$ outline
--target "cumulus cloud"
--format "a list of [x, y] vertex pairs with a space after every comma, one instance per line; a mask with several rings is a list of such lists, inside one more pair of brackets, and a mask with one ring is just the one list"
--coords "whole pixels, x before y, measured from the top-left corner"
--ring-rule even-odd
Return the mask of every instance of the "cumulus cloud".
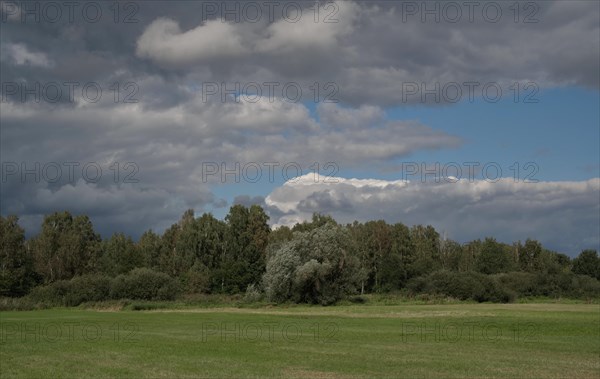
[[208, 21], [204, 24], [186, 32], [182, 32], [178, 24], [174, 19], [160, 18], [150, 24], [137, 42], [137, 54], [142, 57], [155, 59], [159, 64], [167, 66], [181, 66], [192, 65], [209, 61], [218, 58], [229, 59], [239, 57], [245, 54], [247, 50], [243, 45], [241, 37], [234, 24], [224, 23], [217, 21]]
[[382, 219], [392, 223], [401, 222], [408, 225], [425, 224], [433, 225], [439, 232], [447, 232], [448, 237], [463, 242], [488, 236], [492, 236], [506, 242], [536, 238], [547, 247], [574, 255], [585, 248], [598, 248], [600, 244], [599, 230], [600, 226], [600, 178], [577, 182], [516, 182], [511, 179], [501, 179], [496, 182], [481, 180], [471, 181], [467, 179], [432, 181], [421, 181], [331, 178], [324, 182], [309, 174], [289, 181], [272, 191], [265, 199], [265, 204], [276, 216], [271, 220], [275, 226], [293, 224], [311, 219], [313, 212], [329, 213], [340, 222], [349, 223], [355, 220], [364, 221]]

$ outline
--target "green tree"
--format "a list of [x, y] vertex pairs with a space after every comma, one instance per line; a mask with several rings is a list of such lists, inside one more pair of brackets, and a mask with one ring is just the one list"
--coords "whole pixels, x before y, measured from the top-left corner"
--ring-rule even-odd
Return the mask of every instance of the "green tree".
[[573, 260], [572, 271], [573, 273], [581, 275], [587, 275], [596, 279], [600, 280], [600, 259], [596, 250], [585, 250], [580, 253], [578, 257]]
[[143, 266], [157, 271], [160, 270], [160, 255], [162, 247], [162, 242], [160, 236], [155, 233], [151, 230], [148, 230], [141, 236], [137, 244], [137, 248], [142, 258]]
[[464, 253], [463, 247], [458, 242], [448, 239], [440, 242], [442, 265], [444, 269], [455, 271], [468, 271], [466, 270], [462, 270], [463, 267]]
[[542, 246], [538, 241], [527, 239], [524, 245], [520, 250], [519, 257], [519, 263], [521, 270], [529, 272], [535, 272], [541, 270], [541, 259], [543, 250]]
[[312, 214], [312, 218], [310, 222], [304, 221], [305, 222], [295, 224], [292, 228], [292, 232], [305, 232], [313, 230], [325, 225], [329, 223], [337, 225], [337, 222], [329, 215], [324, 215], [316, 212]]
[[222, 278], [222, 290], [229, 292], [243, 292], [251, 284], [260, 282], [265, 266], [266, 249], [269, 239], [270, 229], [268, 225], [268, 217], [260, 206], [254, 205], [248, 208], [238, 204], [231, 207], [229, 212], [225, 219], [227, 226], [225, 241], [225, 254], [219, 274]]
[[476, 262], [477, 271], [486, 274], [493, 274], [510, 271], [513, 268], [511, 255], [510, 254], [510, 250], [506, 249], [502, 244], [498, 242], [493, 238], [486, 238], [481, 247], [481, 251]]
[[105, 241], [103, 245], [102, 267], [105, 274], [112, 276], [128, 273], [135, 268], [139, 268], [143, 266], [144, 260], [136, 245], [130, 237], [126, 236], [122, 233], [115, 233], [111, 238]]
[[409, 277], [420, 276], [435, 271], [441, 268], [440, 241], [439, 233], [431, 226], [429, 225], [425, 227], [421, 225], [416, 225], [411, 228], [410, 233], [411, 242], [414, 249], [409, 267]]
[[263, 281], [267, 296], [270, 300], [280, 302], [288, 300], [313, 303], [330, 304], [350, 294], [356, 293], [362, 280], [360, 265], [351, 237], [347, 229], [340, 226], [329, 223], [308, 232], [299, 232], [294, 234], [294, 238], [283, 246], [269, 259]]
[[25, 295], [34, 284], [35, 280], [33, 266], [33, 260], [26, 250], [24, 231], [18, 224], [18, 217], [11, 215], [6, 218], [0, 216], [0, 296], [6, 296], [15, 297]]
[[69, 279], [77, 275], [81, 275], [91, 272], [96, 271], [100, 253], [100, 237], [94, 230], [91, 222], [87, 216], [78, 216], [74, 218], [69, 212], [52, 213], [44, 218], [40, 234], [35, 238], [32, 244], [34, 256], [34, 265], [36, 270], [42, 277], [45, 282], [52, 282], [56, 280]]

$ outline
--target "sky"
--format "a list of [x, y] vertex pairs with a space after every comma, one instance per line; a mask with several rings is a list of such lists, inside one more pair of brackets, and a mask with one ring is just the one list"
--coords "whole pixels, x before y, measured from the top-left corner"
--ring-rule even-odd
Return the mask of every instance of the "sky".
[[2, 166], [0, 214], [17, 214], [29, 237], [36, 234], [45, 214], [63, 210], [88, 215], [104, 238], [119, 230], [136, 238], [148, 229], [160, 232], [177, 221], [187, 208], [224, 217], [233, 204], [263, 205], [273, 227], [309, 220], [314, 212], [330, 214], [340, 222], [377, 220], [430, 225], [458, 242], [491, 236], [508, 243], [534, 237], [548, 248], [574, 256], [585, 248], [600, 249], [600, 3], [596, 1], [461, 2], [363, 1], [182, 1], [72, 2], [0, 1], [0, 158]]

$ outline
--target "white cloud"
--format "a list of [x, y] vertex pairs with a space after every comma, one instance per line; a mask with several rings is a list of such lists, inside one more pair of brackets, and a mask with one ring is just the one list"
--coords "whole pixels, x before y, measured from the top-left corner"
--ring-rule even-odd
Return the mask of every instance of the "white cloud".
[[247, 49], [235, 24], [224, 23], [217, 20], [209, 21], [189, 31], [182, 32], [177, 22], [167, 18], [159, 18], [150, 24], [138, 40], [137, 45], [137, 56], [154, 59], [161, 65], [174, 67], [198, 64], [219, 58], [237, 58], [247, 53]]
[[516, 182], [511, 179], [502, 179], [497, 182], [460, 180], [454, 183], [443, 180], [439, 182], [367, 180], [322, 177], [316, 182], [314, 175], [309, 174], [288, 182], [272, 191], [264, 201], [274, 215], [284, 214], [272, 220], [275, 225], [291, 225], [311, 218], [313, 212], [329, 213], [340, 222], [349, 223], [355, 220], [364, 221], [382, 219], [392, 222], [402, 222], [409, 225], [420, 224], [432, 224], [439, 232], [446, 231], [449, 237], [464, 242], [469, 240], [491, 236], [507, 242], [532, 238], [538, 239], [546, 246], [570, 253], [577, 253], [584, 248], [597, 248], [600, 244], [600, 178], [577, 182], [540, 182], [536, 183]]

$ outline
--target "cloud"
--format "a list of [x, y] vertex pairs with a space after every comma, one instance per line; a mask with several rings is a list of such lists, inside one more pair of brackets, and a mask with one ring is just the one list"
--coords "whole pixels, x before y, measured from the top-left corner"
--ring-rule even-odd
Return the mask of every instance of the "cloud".
[[[89, 213], [101, 230], [120, 229], [135, 235], [149, 226], [158, 228], [175, 221], [190, 206], [200, 212], [228, 204], [213, 186], [221, 180], [220, 174], [204, 180], [202, 162], [233, 163], [296, 162], [307, 171], [310, 164], [333, 162], [343, 171], [392, 169], [397, 158], [430, 151], [460, 148], [463, 140], [448, 130], [435, 129], [420, 120], [389, 118], [387, 108], [404, 105], [401, 83], [411, 82], [427, 84], [470, 81], [491, 82], [536, 81], [543, 88], [571, 85], [599, 89], [600, 12], [597, 1], [541, 2], [536, 24], [514, 23], [510, 2], [501, 3], [505, 17], [499, 23], [489, 23], [478, 16], [474, 22], [421, 22], [418, 14], [403, 22], [402, 3], [341, 1], [321, 3], [318, 22], [314, 21], [314, 2], [300, 2], [304, 16], [296, 23], [282, 17], [281, 8], [290, 2], [282, 1], [272, 21], [265, 17], [257, 22], [203, 19], [202, 2], [140, 2], [133, 23], [114, 22], [109, 3], [102, 3], [104, 17], [97, 23], [86, 22], [78, 17], [69, 23], [65, 8], [60, 22], [20, 22], [18, 15], [9, 15], [0, 35], [2, 80], [22, 83], [28, 89], [39, 83], [79, 81], [75, 101], [35, 102], [30, 95], [23, 104], [18, 93], [2, 104], [1, 162], [28, 163], [98, 162], [104, 170], [102, 180], [94, 184], [82, 182], [80, 170], [74, 181], [34, 182], [14, 177], [1, 185], [2, 214], [15, 211], [25, 216], [27, 225], [39, 225], [40, 215], [51, 210], [70, 209]], [[431, 222], [423, 215], [434, 214], [461, 235], [477, 237], [494, 229], [513, 230], [503, 222], [503, 209], [485, 209], [486, 191], [456, 190], [464, 185], [433, 187], [416, 186], [404, 208], [395, 208], [390, 196], [401, 192], [402, 183], [352, 181], [340, 183], [338, 187], [282, 186], [293, 195], [288, 200], [277, 196], [278, 188], [271, 195], [270, 215], [280, 223], [300, 220], [313, 210], [339, 212], [341, 218], [395, 217], [405, 212], [418, 222]], [[598, 223], [575, 203], [559, 194], [570, 185], [559, 184], [555, 198], [534, 186], [509, 188], [504, 192], [530, 195], [522, 208], [534, 215], [535, 196], [545, 196], [540, 209], [556, 204], [554, 224], [542, 217], [519, 223], [533, 238], [545, 225], [557, 240], [574, 228], [566, 223], [588, 217], [590, 226]], [[222, 103], [220, 94], [206, 101], [202, 97], [202, 84], [207, 83], [280, 83], [272, 102], [264, 95], [258, 102], [235, 102], [230, 95]], [[112, 164], [136, 163], [138, 183], [114, 183]], [[81, 87], [90, 81], [100, 84], [104, 91], [101, 101], [92, 104], [81, 99]], [[284, 83], [297, 82], [303, 89], [303, 102], [287, 102], [279, 92]], [[463, 210], [459, 220], [439, 211], [455, 200], [466, 209], [498, 216], [486, 219]], [[492, 203], [513, 211], [516, 206], [494, 185]], [[572, 234], [573, 242], [591, 238], [590, 247], [598, 240], [583, 225], [581, 234]], [[123, 103], [127, 83], [135, 83], [135, 103]], [[120, 83], [120, 101], [114, 102], [113, 84]], [[236, 201], [250, 204], [261, 199], [240, 197]], [[323, 22], [333, 9], [335, 22]], [[322, 102], [330, 94], [339, 104]], [[463, 218], [469, 230], [458, 230]], [[422, 200], [419, 193], [435, 195]], [[333, 82], [333, 92], [324, 87]], [[310, 106], [316, 96], [319, 106]], [[426, 102], [435, 104], [431, 95]]]
[[5, 54], [7, 54], [9, 59], [13, 61], [17, 65], [23, 65], [36, 66], [46, 68], [51, 67], [53, 64], [46, 54], [42, 52], [31, 51], [26, 45], [19, 43], [15, 44], [8, 44], [5, 49], [6, 49]]
[[[402, 2], [366, 2], [344, 1], [321, 3], [316, 23], [313, 2], [293, 2], [302, 7], [302, 16], [296, 23], [284, 18], [282, 10], [288, 2], [283, 1], [275, 8], [273, 21], [269, 19], [267, 6], [262, 7], [263, 17], [255, 23], [243, 18], [237, 23], [218, 18], [206, 19], [201, 3], [172, 3], [166, 8], [162, 2], [140, 4], [135, 23], [114, 23], [112, 17], [104, 17], [97, 23], [82, 22], [81, 18], [70, 24], [65, 10], [61, 22], [51, 23], [6, 22], [0, 37], [3, 47], [2, 77], [10, 79], [22, 78], [26, 81], [102, 81], [107, 87], [116, 81], [141, 81], [158, 76], [170, 87], [198, 86], [208, 81], [234, 83], [295, 82], [303, 86], [303, 100], [313, 101], [315, 81], [321, 85], [336, 83], [335, 99], [355, 107], [367, 104], [384, 107], [420, 103], [421, 97], [403, 98], [402, 83], [416, 83], [432, 88], [439, 82], [442, 87], [448, 83], [481, 82], [475, 96], [480, 97], [484, 83], [499, 82], [507, 94], [513, 82], [535, 81], [542, 89], [570, 85], [575, 85], [596, 89], [600, 88], [600, 12], [596, 1], [548, 1], [537, 4], [534, 23], [524, 23], [522, 18], [529, 14], [521, 9], [519, 22], [515, 22], [511, 3], [499, 3], [503, 16], [499, 22], [491, 23], [482, 17], [482, 4], [476, 8], [474, 22], [469, 22], [465, 7], [460, 22], [434, 21], [421, 22], [421, 13], [406, 17]], [[154, 93], [156, 103], [185, 102], [185, 98], [173, 97], [169, 87], [162, 93]], [[445, 96], [438, 102], [429, 95], [424, 102], [432, 105], [448, 101]], [[332, 92], [321, 88], [319, 100]], [[21, 46], [9, 54], [7, 46]], [[105, 15], [113, 14], [106, 4]], [[226, 2], [216, 2], [216, 6], [223, 7]], [[323, 22], [331, 14], [331, 22]]]
[[182, 32], [177, 21], [165, 18], [159, 18], [148, 26], [137, 42], [137, 55], [144, 58], [150, 58], [165, 66], [187, 66], [202, 63], [219, 58], [224, 59], [230, 59], [240, 57], [248, 51], [243, 45], [241, 37], [235, 25], [218, 21], [208, 21], [204, 24], [186, 32]]
[[275, 225], [290, 225], [311, 219], [313, 212], [329, 213], [341, 223], [350, 223], [355, 220], [364, 221], [382, 219], [392, 223], [401, 222], [410, 225], [420, 224], [433, 225], [439, 232], [448, 232], [448, 237], [463, 242], [488, 236], [492, 236], [506, 242], [536, 238], [547, 247], [574, 255], [586, 248], [598, 248], [600, 244], [599, 230], [600, 226], [600, 178], [577, 182], [540, 182], [536, 183], [516, 182], [511, 179], [501, 179], [497, 182], [460, 180], [453, 182], [443, 180], [439, 183], [418, 181], [330, 178], [325, 183], [309, 174], [286, 183], [272, 191], [264, 200], [268, 208], [277, 211], [270, 221]]
[[[421, 12], [408, 17], [402, 3], [384, 2], [357, 3], [350, 1], [332, 3], [336, 5], [335, 22], [314, 22], [313, 9], [306, 6], [299, 21], [291, 22], [282, 16], [272, 22], [223, 22], [219, 20], [207, 21], [185, 32], [181, 31], [176, 21], [160, 18], [151, 23], [137, 41], [137, 55], [162, 67], [184, 69], [187, 80], [264, 81], [284, 82], [292, 80], [303, 83], [306, 100], [314, 94], [307, 88], [317, 82], [334, 82], [339, 88], [336, 99], [358, 106], [363, 104], [400, 105], [424, 102], [429, 104], [446, 103], [451, 96], [405, 98], [402, 84], [414, 83], [432, 88], [458, 82], [464, 92], [469, 90], [466, 82], [480, 82], [474, 94], [481, 98], [483, 85], [498, 82], [507, 93], [514, 82], [534, 82], [543, 88], [570, 85], [577, 85], [599, 89], [600, 79], [597, 68], [600, 63], [600, 12], [593, 2], [577, 1], [567, 7], [561, 1], [538, 4], [532, 22], [525, 24], [521, 18], [532, 13], [523, 11], [517, 23], [509, 4], [500, 4], [503, 15], [499, 22], [491, 22], [484, 17], [481, 8], [476, 10], [474, 22], [469, 22], [465, 8], [459, 22], [421, 22]], [[321, 3], [320, 17], [328, 13]]]
[[[111, 95], [93, 103], [80, 100], [72, 104], [57, 107], [43, 102], [39, 103], [5, 102], [0, 117], [3, 138], [1, 144], [4, 174], [9, 163], [17, 168], [17, 172], [3, 179], [1, 197], [3, 214], [17, 213], [31, 220], [56, 210], [65, 209], [88, 214], [94, 220], [103, 219], [103, 231], [123, 226], [126, 231], [136, 236], [149, 227], [155, 228], [172, 223], [188, 208], [194, 208], [197, 212], [208, 211], [226, 206], [227, 202], [217, 194], [212, 186], [224, 181], [235, 182], [236, 176], [208, 175], [204, 164], [215, 163], [221, 169], [231, 169], [257, 163], [263, 170], [263, 181], [269, 181], [267, 162], [277, 162], [277, 181], [283, 166], [289, 163], [298, 164], [306, 173], [313, 163], [337, 162], [337, 168], [385, 166], [388, 159], [409, 154], [421, 149], [451, 148], [461, 143], [458, 138], [413, 121], [389, 120], [381, 109], [373, 107], [350, 109], [332, 105], [320, 108], [315, 118], [304, 105], [290, 103], [278, 98], [271, 102], [266, 97], [254, 102], [204, 102], [200, 93], [183, 90], [188, 101], [156, 108], [148, 105], [143, 95], [138, 103], [114, 105]], [[88, 176], [95, 177], [97, 166], [102, 172], [97, 184], [83, 180], [86, 166], [93, 166]], [[43, 176], [55, 177], [55, 166], [60, 166], [61, 174], [55, 182]], [[257, 199], [237, 198], [244, 204], [256, 203]], [[70, 178], [69, 165], [75, 165]], [[135, 179], [135, 183], [126, 182], [126, 178]], [[340, 204], [333, 201], [331, 207]]]

